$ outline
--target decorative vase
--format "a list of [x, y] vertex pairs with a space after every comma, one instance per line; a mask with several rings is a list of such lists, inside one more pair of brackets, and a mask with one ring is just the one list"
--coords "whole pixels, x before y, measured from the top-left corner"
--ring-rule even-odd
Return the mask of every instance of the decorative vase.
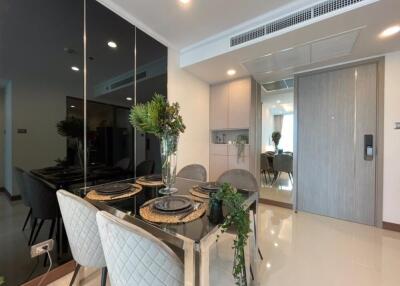
[[178, 136], [166, 135], [162, 135], [160, 145], [161, 149], [161, 162], [162, 180], [166, 188], [161, 189], [158, 193], [165, 195], [170, 195], [178, 191], [173, 186], [176, 180], [177, 156]]
[[210, 208], [209, 219], [211, 223], [215, 224], [219, 224], [223, 222], [224, 220], [222, 204], [222, 202], [221, 200], [213, 199], [210, 202]]

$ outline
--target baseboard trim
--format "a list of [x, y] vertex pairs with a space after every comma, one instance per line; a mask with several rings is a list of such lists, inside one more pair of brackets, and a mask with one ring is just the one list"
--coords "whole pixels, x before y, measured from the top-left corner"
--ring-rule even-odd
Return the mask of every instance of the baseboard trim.
[[21, 195], [13, 196], [8, 192], [6, 188], [2, 187], [0, 187], [0, 193], [3, 192], [6, 196], [9, 201], [16, 201], [21, 199], [21, 196], [19, 196]]
[[260, 203], [270, 205], [276, 206], [288, 209], [293, 209], [293, 204], [287, 203], [276, 201], [271, 200], [263, 198], [260, 198], [259, 201]]
[[400, 232], [400, 224], [398, 224], [387, 222], [382, 222], [382, 228], [388, 230], [399, 232]]
[[[46, 277], [42, 283], [42, 285], [47, 285], [61, 278], [74, 271], [76, 264], [77, 263], [73, 260], [70, 261], [62, 265], [55, 268], [48, 273]], [[45, 274], [44, 274], [34, 278], [34, 279], [23, 284], [20, 286], [37, 286], [40, 281]]]

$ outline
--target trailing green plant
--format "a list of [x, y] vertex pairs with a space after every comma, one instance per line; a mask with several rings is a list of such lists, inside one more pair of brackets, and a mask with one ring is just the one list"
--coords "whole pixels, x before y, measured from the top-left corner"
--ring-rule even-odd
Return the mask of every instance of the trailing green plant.
[[274, 131], [272, 134], [272, 141], [274, 142], [275, 146], [276, 150], [277, 149], [281, 138], [281, 133], [278, 131]]
[[186, 127], [183, 122], [182, 118], [179, 114], [179, 110], [180, 108], [178, 103], [174, 103], [170, 104], [162, 95], [155, 93], [155, 94], [152, 100], [146, 103], [133, 106], [130, 113], [130, 122], [132, 126], [143, 132], [153, 134], [160, 138], [164, 136], [179, 136], [179, 134], [184, 132]]
[[233, 227], [236, 231], [236, 235], [233, 246], [234, 252], [235, 252], [233, 268], [233, 274], [236, 284], [242, 286], [247, 284], [246, 273], [245, 254], [244, 249], [247, 244], [248, 237], [251, 231], [250, 226], [249, 210], [244, 208], [244, 197], [233, 187], [229, 183], [224, 183], [217, 192], [211, 195], [210, 205], [216, 201], [214, 200], [221, 201], [226, 210], [227, 214], [221, 226], [222, 232], [226, 232], [229, 228]]
[[5, 283], [5, 278], [2, 276], [0, 276], [0, 285], [6, 284]]
[[244, 155], [245, 145], [248, 144], [248, 135], [244, 134], [240, 134], [242, 135], [238, 135], [236, 139], [235, 144], [237, 148], [237, 160], [239, 163], [240, 158]]

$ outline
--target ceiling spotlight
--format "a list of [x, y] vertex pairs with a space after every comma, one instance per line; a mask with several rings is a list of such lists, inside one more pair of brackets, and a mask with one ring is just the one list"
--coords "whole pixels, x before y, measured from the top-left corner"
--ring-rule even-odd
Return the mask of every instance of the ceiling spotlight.
[[236, 70], [232, 69], [230, 69], [227, 71], [227, 75], [232, 76], [236, 74]]
[[181, 2], [179, 3], [186, 4], [190, 3], [190, 0], [178, 0]]
[[127, 102], [128, 101], [132, 101], [132, 97], [126, 97]]
[[75, 106], [73, 105], [71, 105], [70, 108], [75, 108]]
[[80, 69], [76, 66], [72, 66], [71, 69], [72, 70], [76, 72], [80, 71]]
[[381, 32], [379, 36], [381, 37], [379, 38], [384, 38], [392, 36], [400, 32], [400, 25], [396, 25], [394, 26], [388, 27], [388, 28]]
[[112, 41], [109, 41], [107, 44], [109, 47], [114, 49], [118, 47], [116, 42]]

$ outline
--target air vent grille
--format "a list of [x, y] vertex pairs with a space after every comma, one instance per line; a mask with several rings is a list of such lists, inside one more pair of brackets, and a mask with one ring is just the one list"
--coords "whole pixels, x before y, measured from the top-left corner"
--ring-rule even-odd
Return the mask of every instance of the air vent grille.
[[294, 84], [294, 80], [292, 79], [284, 79], [286, 80], [282, 80], [263, 84], [264, 89], [268, 92], [276, 91], [286, 89], [293, 88]]
[[231, 38], [230, 42], [230, 46], [233, 47], [250, 41], [281, 30], [298, 24], [343, 8], [349, 6], [365, 1], [366, 0], [329, 0], [324, 2], [317, 4], [307, 9], [302, 10], [291, 14], [283, 18], [278, 19], [274, 21], [241, 34], [235, 36]]
[[316, 17], [335, 11], [354, 4], [364, 1], [362, 0], [330, 0], [332, 1], [327, 1], [316, 5], [312, 8], [314, 8], [314, 17]]

